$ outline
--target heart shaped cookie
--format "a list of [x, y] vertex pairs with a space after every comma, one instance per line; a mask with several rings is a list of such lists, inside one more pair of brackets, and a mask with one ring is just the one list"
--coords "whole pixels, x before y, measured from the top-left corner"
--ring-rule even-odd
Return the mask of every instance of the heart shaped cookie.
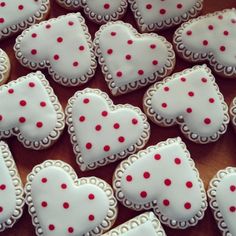
[[65, 86], [75, 86], [85, 84], [95, 73], [96, 67], [97, 65], [95, 56], [93, 51], [91, 38], [84, 20], [80, 13], [75, 13], [62, 16], [42, 22], [39, 24], [35, 25], [24, 31], [21, 35], [17, 37], [15, 46], [14, 47], [16, 57], [22, 65], [30, 68], [34, 70], [37, 69], [48, 68], [49, 73], [55, 81]]
[[215, 72], [224, 77], [236, 78], [236, 55], [235, 51], [236, 29], [236, 9], [228, 9], [226, 10], [220, 11], [197, 18], [183, 24], [180, 28], [176, 30], [173, 41], [177, 52], [182, 58], [188, 61], [197, 62], [208, 61]]
[[231, 121], [233, 125], [235, 132], [236, 130], [236, 97], [235, 97], [232, 102], [230, 107], [230, 111]]
[[180, 127], [183, 134], [192, 141], [203, 144], [217, 141], [221, 135], [225, 133], [229, 122], [228, 107], [224, 100], [223, 96], [220, 92], [218, 86], [215, 82], [215, 79], [210, 70], [206, 65], [201, 66], [196, 66], [190, 69], [185, 70], [170, 77], [167, 77], [164, 81], [156, 83], [150, 88], [149, 88], [144, 96], [144, 108], [145, 112], [152, 121], [157, 124], [166, 127], [178, 124]]
[[8, 79], [10, 72], [10, 61], [8, 56], [0, 47], [0, 85], [4, 84]]
[[227, 168], [219, 171], [216, 175], [210, 182], [208, 190], [209, 204], [212, 209], [219, 228], [222, 232], [223, 236], [236, 235], [236, 227], [235, 223], [236, 217], [236, 197], [235, 199], [236, 193], [236, 168], [232, 167], [227, 167]]
[[5, 38], [11, 35], [19, 32], [29, 27], [30, 26], [43, 20], [46, 18], [49, 12], [50, 6], [50, 1], [48, 0], [16, 0], [12, 1], [6, 0], [8, 1], [1, 1], [0, 4], [0, 40]]
[[102, 235], [105, 236], [145, 236], [143, 235], [152, 236], [166, 236], [165, 232], [156, 216], [151, 212], [146, 212], [126, 222], [119, 226], [104, 234]]
[[134, 153], [145, 145], [149, 138], [150, 132], [150, 127], [145, 116], [139, 108], [127, 104], [125, 105], [114, 105], [112, 101], [107, 94], [97, 89], [87, 89], [77, 92], [69, 101], [66, 110], [66, 122], [68, 125], [68, 130], [76, 157], [82, 171], [99, 167], [115, 161], [119, 159], [124, 158], [130, 154]]
[[11, 228], [21, 216], [23, 212], [24, 200], [24, 193], [21, 180], [18, 173], [14, 160], [7, 144], [1, 141], [0, 142], [0, 232], [4, 231], [7, 228]]
[[179, 24], [197, 16], [201, 12], [203, 5], [203, 0], [176, 0], [166, 1], [160, 0], [162, 1], [150, 0], [128, 0], [130, 4], [139, 28], [144, 32], [149, 31], [154, 31], [163, 29], [171, 27]]
[[170, 74], [174, 68], [175, 62], [175, 55], [171, 44], [163, 37], [159, 36], [156, 34], [140, 34], [129, 24], [120, 21], [116, 22], [110, 22], [105, 25], [101, 26], [100, 30], [96, 33], [94, 42], [95, 48], [95, 52], [99, 59], [99, 62], [101, 66], [110, 90], [113, 95], [118, 95], [130, 92], [151, 83], [161, 79]]
[[13, 135], [15, 135], [18, 139], [25, 147], [38, 150], [49, 147], [51, 145], [58, 139], [64, 128], [64, 114], [61, 106], [57, 98], [45, 77], [40, 71], [35, 73], [31, 73], [0, 87], [0, 138], [7, 138]]
[[183, 229], [197, 224], [199, 220], [204, 217], [204, 213], [207, 207], [206, 195], [203, 183], [192, 159], [185, 145], [180, 138], [174, 138], [157, 144], [135, 154], [120, 163], [115, 172], [113, 178], [113, 187], [117, 198], [121, 203], [127, 207], [138, 211], [140, 210], [153, 209], [161, 222], [173, 228], [179, 228]]
[[39, 165], [37, 165], [27, 177], [27, 183], [25, 187], [26, 199], [36, 232], [37, 236], [63, 236], [74, 235], [78, 236], [87, 235], [100, 235], [111, 227], [117, 216], [117, 202], [113, 194], [112, 188], [104, 181], [95, 177], [81, 178], [79, 179], [71, 166], [61, 161], [53, 161], [49, 160]]

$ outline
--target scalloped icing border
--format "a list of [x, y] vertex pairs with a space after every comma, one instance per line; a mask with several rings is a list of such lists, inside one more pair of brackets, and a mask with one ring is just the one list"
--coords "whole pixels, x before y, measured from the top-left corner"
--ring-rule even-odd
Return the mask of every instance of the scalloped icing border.
[[[109, 22], [105, 25], [101, 26], [99, 30], [96, 32], [94, 42], [93, 41], [95, 53], [97, 57], [103, 73], [105, 75], [105, 79], [112, 94], [112, 95], [116, 96], [131, 92], [147, 85], [151, 83], [153, 83], [171, 74], [174, 69], [175, 65], [175, 53], [171, 44], [163, 37], [153, 33], [145, 34], [140, 34], [133, 26], [128, 23], [124, 23], [123, 21], [118, 21], [114, 22]], [[105, 28], [113, 24], [120, 24], [128, 28], [135, 37], [140, 38], [147, 36], [155, 37], [161, 40], [166, 46], [168, 50], [168, 58], [166, 63], [164, 67], [158, 71], [157, 71], [153, 73], [148, 77], [144, 78], [140, 80], [136, 80], [132, 82], [122, 86], [117, 87], [108, 68], [106, 64], [99, 45], [99, 41], [100, 35]]]
[[0, 142], [0, 147], [2, 154], [3, 159], [8, 169], [15, 189], [16, 199], [16, 206], [14, 211], [11, 217], [4, 222], [0, 223], [0, 232], [3, 232], [6, 228], [11, 228], [22, 215], [23, 213], [23, 207], [25, 203], [24, 198], [24, 194], [22, 182], [19, 175], [17, 168], [12, 155], [8, 146], [5, 142], [1, 141]]
[[227, 174], [236, 173], [236, 168], [234, 167], [228, 167], [226, 168], [217, 172], [217, 173], [212, 179], [209, 184], [208, 190], [207, 193], [209, 200], [209, 204], [214, 214], [214, 217], [217, 222], [218, 227], [222, 232], [223, 236], [228, 236], [232, 235], [227, 227], [227, 226], [221, 213], [216, 200], [216, 192], [218, 185], [221, 181]]
[[130, 6], [136, 20], [136, 22], [141, 32], [149, 32], [166, 29], [167, 28], [173, 27], [180, 24], [180, 23], [185, 22], [199, 15], [199, 14], [202, 10], [203, 6], [203, 0], [197, 0], [193, 7], [191, 8], [186, 12], [183, 15], [174, 17], [175, 18], [170, 18], [163, 21], [157, 22], [153, 22], [153, 24], [145, 24], [144, 20], [139, 10], [137, 5], [136, 0], [128, 0], [130, 4]]
[[102, 234], [103, 232], [108, 230], [112, 226], [116, 219], [118, 214], [117, 201], [114, 196], [113, 191], [110, 185], [103, 180], [96, 177], [86, 177], [78, 178], [76, 173], [70, 165], [62, 161], [58, 160], [47, 160], [41, 164], [37, 165], [33, 168], [32, 172], [28, 174], [27, 178], [27, 182], [25, 186], [25, 192], [26, 196], [25, 200], [28, 206], [28, 211], [32, 218], [32, 222], [35, 227], [35, 231], [37, 236], [43, 236], [44, 234], [39, 222], [35, 208], [32, 199], [31, 192], [31, 188], [32, 182], [35, 176], [43, 169], [53, 166], [58, 167], [65, 171], [72, 179], [76, 187], [89, 183], [95, 185], [104, 191], [109, 201], [109, 209], [106, 218], [97, 226], [86, 234], [93, 236]]
[[[147, 90], [144, 96], [143, 103], [144, 110], [148, 117], [156, 124], [162, 126], [167, 127], [175, 125], [179, 125], [182, 133], [190, 140], [196, 143], [205, 144], [209, 143], [210, 142], [216, 142], [220, 137], [222, 135], [227, 131], [227, 127], [229, 122], [228, 107], [224, 100], [224, 98], [222, 94], [219, 90], [219, 88], [215, 81], [215, 79], [211, 72], [211, 70], [205, 65], [201, 65], [203, 66], [195, 66], [189, 69], [186, 69], [180, 72], [176, 73], [169, 77], [166, 77], [163, 81], [159, 82], [156, 83]], [[224, 120], [222, 125], [219, 131], [213, 135], [209, 137], [202, 137], [196, 134], [192, 133], [184, 121], [183, 116], [180, 116], [175, 119], [166, 119], [155, 112], [152, 108], [151, 103], [151, 99], [153, 95], [157, 90], [159, 87], [171, 80], [173, 80], [188, 73], [197, 69], [199, 68], [204, 68], [208, 74], [209, 75], [209, 79], [211, 79], [218, 95], [220, 99], [224, 112]]]
[[0, 131], [0, 138], [8, 138], [12, 136], [16, 136], [18, 140], [22, 143], [24, 147], [29, 148], [36, 150], [39, 150], [47, 148], [55, 142], [60, 136], [65, 126], [65, 116], [60, 103], [52, 88], [50, 86], [47, 80], [43, 74], [39, 71], [36, 71], [38, 72], [27, 74], [29, 75], [23, 76], [21, 77], [16, 80], [14, 80], [5, 85], [0, 86], [0, 93], [3, 88], [11, 88], [11, 86], [26, 79], [31, 78], [38, 79], [41, 83], [45, 89], [48, 94], [48, 95], [57, 115], [57, 123], [55, 124], [55, 128], [52, 130], [48, 136], [41, 140], [35, 141], [31, 141], [27, 139], [21, 134], [20, 130], [16, 127], [6, 131]]
[[[95, 55], [93, 50], [93, 46], [91, 36], [89, 33], [88, 28], [82, 15], [78, 12], [79, 13], [68, 13], [70, 14], [60, 16], [56, 18], [51, 18], [50, 20], [42, 22], [38, 24], [34, 25], [27, 29], [23, 31], [21, 35], [20, 35], [16, 38], [16, 42], [14, 46], [15, 55], [18, 60], [21, 64], [21, 65], [29, 68], [33, 70], [47, 68], [49, 73], [52, 77], [54, 81], [64, 86], [72, 87], [75, 86], [80, 86], [88, 82], [95, 74], [97, 66], [97, 63]], [[91, 59], [91, 63], [90, 68], [87, 73], [82, 76], [78, 78], [72, 79], [58, 75], [56, 71], [52, 69], [51, 65], [49, 60], [44, 60], [39, 63], [32, 62], [22, 55], [21, 51], [20, 46], [21, 41], [24, 37], [31, 29], [35, 29], [40, 26], [45, 24], [45, 22], [52, 23], [60, 19], [62, 19], [67, 17], [69, 16], [75, 16], [77, 17], [82, 28], [84, 33], [84, 35], [89, 46]]]
[[57, 4], [58, 4], [62, 7], [68, 10], [79, 10], [81, 7], [81, 0], [56, 0]]
[[236, 77], [236, 65], [235, 67], [229, 66], [225, 66], [219, 63], [212, 52], [206, 53], [195, 53], [186, 48], [182, 41], [182, 33], [185, 28], [195, 22], [212, 16], [216, 16], [223, 13], [223, 14], [229, 12], [227, 11], [231, 11], [236, 10], [235, 8], [231, 8], [233, 9], [226, 9], [222, 11], [217, 11], [213, 13], [207, 14], [191, 20], [187, 22], [182, 24], [175, 32], [175, 33], [173, 37], [173, 45], [175, 49], [175, 50], [179, 55], [179, 56], [185, 60], [190, 61], [194, 63], [207, 61], [215, 72], [220, 75], [225, 77], [234, 78]]
[[[90, 170], [100, 167], [124, 158], [131, 154], [135, 153], [138, 150], [142, 149], [145, 145], [149, 139], [150, 135], [150, 126], [148, 122], [147, 123], [147, 118], [145, 114], [137, 107], [128, 104], [122, 105], [114, 105], [112, 101], [107, 94], [98, 89], [92, 89], [88, 88], [81, 91], [76, 92], [73, 97], [69, 98], [68, 104], [65, 110], [66, 118], [66, 122], [68, 126], [68, 131], [70, 135], [70, 139], [73, 146], [73, 150], [76, 156], [76, 162], [80, 167], [81, 171]], [[91, 163], [87, 165], [84, 163], [82, 155], [80, 151], [79, 143], [76, 136], [73, 125], [72, 116], [72, 108], [74, 103], [78, 96], [88, 93], [93, 93], [100, 96], [105, 99], [111, 111], [113, 111], [122, 108], [128, 108], [134, 111], [143, 119], [144, 129], [137, 142], [125, 150], [123, 150], [119, 153], [115, 154], [103, 159], [96, 162]]]
[[[151, 222], [153, 228], [158, 236], [166, 236], [164, 229], [163, 230], [162, 226], [159, 221], [156, 217], [152, 212], [146, 212], [120, 225], [106, 233], [101, 236], [117, 236], [122, 235], [129, 231], [137, 228], [140, 226], [141, 226], [147, 222]], [[149, 236], [148, 234], [147, 236]]]
[[3, 30], [0, 31], [0, 40], [1, 40], [7, 37], [20, 31], [24, 30], [33, 25], [41, 21], [45, 18], [46, 18], [49, 12], [50, 8], [50, 1], [48, 0], [42, 0], [42, 4], [40, 7], [40, 9], [31, 16], [21, 22], [3, 29]]
[[5, 51], [0, 48], [0, 67], [1, 65], [0, 70], [0, 85], [4, 83], [8, 79], [10, 72], [10, 61], [8, 56], [5, 52]]
[[[165, 224], [172, 228], [185, 229], [191, 226], [195, 226], [198, 222], [200, 220], [204, 217], [204, 213], [207, 208], [207, 199], [206, 194], [202, 180], [200, 178], [199, 173], [195, 166], [195, 164], [185, 144], [180, 137], [175, 138], [170, 138], [165, 141], [160, 142], [153, 146], [149, 146], [147, 149], [140, 151], [136, 154], [131, 155], [130, 157], [120, 163], [116, 169], [113, 176], [113, 190], [114, 188], [116, 198], [125, 206], [132, 209], [137, 211], [153, 209], [155, 214], [157, 215], [161, 223]], [[192, 218], [187, 221], [181, 221], [172, 220], [165, 216], [159, 211], [157, 206], [156, 201], [150, 203], [142, 204], [135, 204], [130, 201], [124, 197], [121, 187], [121, 176], [124, 172], [128, 166], [132, 165], [135, 161], [142, 158], [147, 154], [152, 151], [162, 147], [176, 142], [180, 144], [180, 145], [184, 150], [187, 156], [185, 156], [188, 160], [190, 165], [196, 176], [198, 180], [200, 189], [202, 194], [202, 207], [196, 215]], [[121, 199], [120, 195], [123, 196]]]
[[231, 103], [229, 113], [230, 113], [231, 121], [232, 124], [235, 131], [236, 131], [236, 96]]

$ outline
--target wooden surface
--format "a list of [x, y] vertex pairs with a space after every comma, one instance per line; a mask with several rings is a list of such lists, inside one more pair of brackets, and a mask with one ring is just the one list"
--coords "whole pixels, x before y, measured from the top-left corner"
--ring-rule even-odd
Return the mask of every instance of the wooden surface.
[[[236, 166], [236, 136], [233, 132], [231, 125], [230, 125], [226, 134], [216, 143], [204, 145], [198, 145], [190, 142], [182, 137], [178, 127], [162, 128], [151, 123], [151, 137], [147, 145], [152, 145], [171, 137], [181, 136], [185, 142], [194, 160], [207, 189], [209, 181], [218, 170], [230, 166]], [[47, 150], [41, 151], [34, 151], [26, 149], [14, 138], [7, 140], [12, 152], [19, 170], [22, 179], [24, 183], [27, 175], [34, 166], [48, 159], [59, 159], [71, 164], [76, 171], [79, 177], [84, 176], [90, 176], [94, 175], [103, 179], [111, 184], [112, 177], [114, 170], [118, 164], [117, 162], [93, 171], [82, 173], [75, 162], [75, 157], [73, 153], [67, 130], [64, 133], [56, 144]], [[184, 230], [175, 230], [164, 227], [168, 236], [181, 236], [185, 235], [192, 236], [200, 236], [204, 235], [211, 236], [218, 236], [220, 235], [210, 210], [208, 209], [204, 218], [197, 226]], [[63, 87], [55, 83], [45, 71], [44, 72], [59, 99], [64, 108], [69, 98], [79, 89], [87, 87], [98, 88], [110, 94], [105, 82], [99, 66], [98, 67], [95, 77], [85, 86], [78, 88], [69, 88]], [[30, 236], [35, 235], [34, 228], [31, 222], [31, 218], [27, 212], [26, 206], [23, 217], [10, 229], [0, 234], [6, 236]], [[20, 76], [26, 75], [30, 70], [22, 67], [14, 57], [13, 48], [15, 37], [0, 42], [0, 47], [4, 49], [10, 57], [12, 65], [11, 80], [15, 80]], [[236, 79], [229, 80], [215, 76], [221, 90], [225, 97], [228, 105], [236, 94]], [[203, 14], [227, 8], [236, 7], [236, 0], [205, 0]], [[143, 94], [147, 88], [144, 88], [135, 92], [112, 99], [115, 104], [122, 103], [129, 103], [133, 105], [141, 107]], [[127, 209], [119, 204], [119, 214], [115, 225], [118, 225], [140, 213]], [[59, 7], [56, 3], [51, 0], [52, 5], [51, 10], [50, 17], [55, 17], [67, 13], [67, 11]], [[177, 72], [192, 65], [177, 58], [177, 65], [175, 70]], [[99, 26], [86, 20], [89, 30], [93, 37]], [[172, 39], [174, 29], [159, 33], [165, 36], [170, 42]], [[131, 23], [135, 25], [133, 17], [129, 10], [123, 20]]]

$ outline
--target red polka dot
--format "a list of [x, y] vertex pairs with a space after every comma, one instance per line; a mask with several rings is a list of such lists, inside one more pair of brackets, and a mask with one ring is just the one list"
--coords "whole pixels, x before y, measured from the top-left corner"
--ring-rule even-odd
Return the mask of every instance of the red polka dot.
[[73, 21], [69, 21], [68, 24], [69, 26], [73, 26], [74, 24], [74, 22]]
[[86, 143], [86, 149], [88, 149], [88, 150], [92, 148], [92, 144], [90, 143]]
[[125, 60], [131, 60], [131, 55], [129, 54], [127, 54], [125, 58], [127, 59]]
[[42, 128], [43, 127], [43, 123], [39, 121], [39, 122], [36, 123], [37, 128]]
[[31, 38], [36, 38], [37, 36], [36, 32], [35, 34], [34, 32], [31, 36], [33, 37]]
[[167, 103], [163, 103], [160, 105], [164, 108], [167, 108]]
[[170, 186], [171, 184], [171, 180], [170, 179], [166, 179], [165, 178], [164, 183], [166, 186]]
[[205, 118], [204, 121], [205, 124], [208, 125], [211, 123], [211, 119], [209, 118]]
[[146, 198], [147, 196], [147, 192], [145, 191], [144, 191], [140, 192], [141, 199], [142, 198]]
[[37, 50], [36, 49], [32, 49], [31, 52], [32, 55], [36, 55], [37, 54]]
[[6, 3], [5, 2], [1, 2], [0, 5], [1, 7], [5, 7]]
[[226, 48], [225, 46], [220, 46], [220, 51], [223, 52], [227, 49]]
[[210, 98], [209, 101], [210, 103], [214, 103], [215, 102], [214, 98]]
[[0, 18], [0, 23], [4, 23], [5, 22], [4, 18]]
[[181, 82], [186, 82], [186, 78], [182, 77], [180, 78]]
[[169, 87], [164, 87], [164, 91], [168, 92], [170, 90]]
[[152, 63], [154, 65], [158, 65], [158, 61], [157, 60], [153, 60]]
[[191, 207], [191, 203], [187, 202], [184, 204], [185, 209], [190, 209]]
[[35, 88], [35, 83], [33, 82], [29, 82], [29, 87], [33, 88], [34, 86]]
[[129, 40], [126, 42], [130, 45], [133, 44], [133, 40]]
[[161, 15], [163, 15], [167, 12], [166, 11], [165, 9], [160, 9], [160, 11], [159, 11]]
[[50, 23], [49, 25], [48, 23], [45, 27], [47, 28], [45, 29], [50, 29], [51, 27]]
[[80, 116], [79, 119], [80, 122], [84, 122], [85, 121], [85, 117], [84, 116]]
[[231, 22], [234, 24], [236, 24], [236, 19], [232, 19]]
[[113, 52], [113, 50], [112, 49], [108, 49], [107, 52], [107, 54], [111, 55]]
[[151, 44], [150, 47], [151, 49], [155, 49], [156, 47], [156, 45], [155, 44]]
[[105, 145], [103, 149], [105, 152], [111, 151], [110, 150], [110, 146], [109, 145]]
[[116, 123], [113, 125], [114, 129], [119, 129], [120, 127], [119, 123]]
[[188, 91], [188, 95], [191, 97], [195, 96], [194, 95], [194, 92], [190, 91], [189, 93]]
[[111, 36], [116, 36], [116, 32], [111, 32]]
[[18, 8], [19, 10], [23, 10], [24, 8], [24, 6], [23, 5], [19, 5]]
[[122, 77], [122, 73], [123, 72], [119, 71], [116, 73], [117, 77]]
[[224, 16], [220, 15], [219, 14], [218, 19], [222, 20], [224, 18], [222, 17]]
[[125, 139], [123, 136], [120, 136], [118, 139], [119, 142], [122, 143], [126, 140]]
[[48, 227], [50, 231], [51, 231], [55, 230], [55, 226], [52, 224], [51, 223]]
[[181, 164], [181, 159], [177, 157], [178, 158], [175, 158], [174, 162], [176, 162], [174, 163], [178, 165]]
[[26, 122], [26, 118], [24, 117], [20, 117], [19, 120], [20, 123], [25, 123]]
[[184, 6], [180, 3], [179, 4], [178, 3], [176, 7], [179, 9], [180, 9]]
[[201, 81], [204, 83], [208, 82], [207, 81], [207, 79], [205, 78], [201, 78]]
[[58, 37], [57, 40], [58, 44], [59, 43], [63, 42], [63, 38], [62, 37]]
[[152, 10], [152, 4], [146, 4], [146, 9], [150, 10], [151, 8]]
[[4, 120], [3, 119], [3, 116], [1, 114], [0, 116], [0, 121]]
[[139, 71], [138, 69], [138, 74], [141, 75], [145, 74], [144, 73], [144, 71], [140, 69]]
[[164, 199], [163, 202], [164, 207], [165, 206], [169, 206], [170, 204], [169, 200], [168, 199]]
[[202, 44], [205, 46], [209, 45], [208, 44], [208, 41], [207, 40], [203, 40]]
[[90, 220], [88, 221], [93, 221], [95, 219], [94, 215], [90, 214], [92, 215], [89, 215], [88, 219]]
[[104, 9], [106, 9], [106, 10], [110, 8], [110, 4], [106, 3], [104, 5]]
[[47, 183], [47, 178], [42, 178], [41, 181], [43, 183]]
[[68, 202], [64, 202], [63, 204], [63, 208], [66, 209], [70, 208], [69, 207], [69, 203]]
[[87, 98], [85, 98], [83, 101], [84, 104], [87, 104], [91, 101]]
[[160, 160], [161, 159], [161, 155], [159, 154], [155, 154], [154, 157], [155, 160]]
[[222, 33], [226, 36], [230, 35], [228, 34], [230, 33], [226, 30]]
[[46, 206], [47, 208], [47, 204], [48, 205], [46, 201], [43, 201], [41, 204], [41, 206], [45, 208]]
[[69, 233], [73, 233], [74, 231], [73, 227], [69, 227], [68, 230]]
[[62, 184], [61, 185], [62, 190], [63, 189], [67, 189], [67, 185], [64, 183]]
[[106, 117], [108, 114], [108, 112], [106, 111], [102, 111], [101, 115], [104, 117]]
[[8, 92], [9, 94], [13, 94], [14, 92], [14, 90], [13, 89], [9, 89]]
[[192, 108], [187, 108], [186, 111], [188, 113], [192, 113]]
[[146, 171], [143, 173], [143, 177], [146, 179], [150, 178], [150, 173]]
[[235, 185], [231, 185], [230, 187], [230, 191], [233, 192], [236, 190], [236, 186]]
[[187, 189], [188, 188], [192, 188], [193, 185], [191, 181], [187, 181], [186, 184]]
[[209, 25], [208, 28], [209, 30], [213, 30], [214, 28], [214, 26], [213, 25]]
[[185, 33], [189, 36], [193, 35], [192, 34], [192, 31], [190, 30], [189, 30]]
[[95, 129], [96, 131], [100, 131], [102, 128], [102, 126], [100, 125], [96, 125]]
[[22, 100], [19, 102], [20, 106], [26, 106], [27, 104], [28, 103], [24, 100]]
[[80, 51], [84, 51], [85, 48], [82, 44], [79, 48]]
[[131, 182], [133, 178], [132, 177], [131, 175], [127, 175], [126, 177], [126, 181], [129, 182]]
[[3, 207], [0, 206], [0, 213], [3, 212]]
[[95, 197], [95, 195], [93, 194], [89, 194], [88, 196], [89, 200], [93, 200]]
[[138, 124], [138, 120], [134, 118], [132, 120], [132, 124], [134, 125]]
[[74, 61], [73, 63], [73, 67], [75, 67], [79, 66], [79, 62], [78, 61]]
[[236, 207], [234, 206], [232, 206], [229, 208], [230, 212], [235, 212], [236, 211]]
[[6, 189], [6, 185], [5, 184], [1, 184], [3, 185], [0, 185], [0, 190], [5, 190]]
[[55, 54], [53, 57], [54, 60], [59, 60], [59, 58], [60, 58], [58, 54]]

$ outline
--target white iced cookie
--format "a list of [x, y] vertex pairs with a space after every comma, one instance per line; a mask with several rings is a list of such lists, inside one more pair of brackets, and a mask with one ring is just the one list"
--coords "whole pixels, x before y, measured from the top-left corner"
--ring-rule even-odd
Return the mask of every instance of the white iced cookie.
[[25, 187], [26, 199], [35, 229], [38, 236], [63, 236], [74, 235], [78, 236], [91, 235], [100, 235], [112, 226], [117, 216], [117, 202], [113, 194], [112, 188], [104, 181], [95, 177], [81, 178], [79, 179], [71, 166], [61, 161], [56, 161], [48, 160], [41, 164], [34, 167], [34, 168], [27, 178], [27, 182]]
[[139, 152], [122, 161], [115, 171], [113, 178], [113, 187], [117, 198], [121, 203], [127, 207], [138, 211], [143, 210], [153, 209], [159, 220], [170, 227], [183, 229], [195, 225], [204, 217], [204, 213], [207, 207], [206, 195], [203, 183], [186, 147], [180, 138], [166, 140]]
[[1, 232], [8, 228], [11, 228], [21, 216], [23, 212], [24, 200], [24, 193], [21, 180], [18, 173], [14, 160], [8, 146], [4, 141], [0, 141], [0, 232]]
[[236, 52], [235, 48], [236, 32], [236, 10], [233, 8], [201, 16], [188, 22], [183, 24], [175, 33], [174, 38], [174, 44], [177, 52], [180, 56], [188, 61], [197, 62], [208, 61], [215, 72], [225, 77], [236, 78]]
[[8, 56], [0, 47], [0, 85], [4, 84], [8, 79], [9, 78], [10, 70], [10, 61]]
[[68, 125], [68, 129], [73, 147], [74, 152], [76, 156], [77, 162], [82, 171], [96, 168], [126, 157], [140, 149], [147, 143], [150, 133], [150, 128], [146, 117], [138, 107], [135, 107], [128, 104], [124, 105], [114, 105], [112, 101], [107, 94], [97, 89], [84, 89], [86, 90], [79, 91], [69, 100], [66, 109], [66, 122]]
[[219, 171], [210, 182], [208, 190], [209, 204], [212, 209], [219, 228], [222, 232], [222, 236], [231, 236], [236, 235], [236, 227], [235, 223], [236, 219], [236, 168], [232, 167], [227, 167], [227, 168]]
[[163, 37], [159, 36], [156, 34], [140, 34], [129, 24], [120, 21], [116, 22], [110, 22], [105, 25], [101, 26], [100, 30], [96, 33], [94, 42], [95, 52], [98, 58], [107, 83], [110, 90], [113, 95], [119, 95], [130, 92], [146, 85], [157, 81], [167, 76], [173, 71], [175, 63], [175, 55], [171, 44]]
[[5, 38], [11, 35], [19, 32], [27, 28], [32, 25], [41, 21], [45, 19], [49, 13], [50, 5], [50, 1], [48, 0], [13, 0], [15, 1], [9, 0], [2, 0], [0, 3], [0, 40]]
[[111, 230], [107, 233], [103, 234], [103, 236], [145, 236], [143, 235], [150, 236], [166, 236], [165, 232], [156, 216], [151, 212], [146, 212], [130, 220], [115, 228]]
[[153, 31], [159, 30], [171, 27], [179, 24], [197, 16], [201, 12], [203, 5], [203, 0], [172, 0], [168, 1], [160, 0], [128, 0], [130, 4], [139, 28], [142, 32]]
[[40, 71], [35, 73], [31, 73], [0, 87], [0, 139], [9, 137], [13, 135], [17, 137], [18, 139], [25, 147], [38, 150], [49, 147], [51, 145], [58, 139], [64, 128], [64, 114], [61, 106], [57, 98], [45, 77]]
[[165, 78], [162, 82], [159, 82], [150, 87], [145, 94], [143, 103], [145, 112], [152, 121], [158, 125], [168, 127], [168, 126], [179, 125], [183, 134], [189, 139], [194, 142], [203, 144], [217, 141], [221, 135], [226, 132], [229, 121], [228, 108], [220, 91], [210, 70], [206, 65], [192, 67], [191, 68], [175, 74], [170, 77]]
[[84, 20], [80, 13], [74, 13], [62, 16], [45, 21], [33, 26], [26, 30], [16, 39], [16, 43], [14, 47], [16, 57], [22, 65], [30, 68], [34, 70], [37, 69], [48, 68], [49, 73], [55, 81], [65, 86], [77, 86], [86, 83], [95, 73], [96, 67], [97, 65], [95, 56], [93, 51], [91, 38]]
[[230, 110], [231, 122], [233, 126], [235, 131], [236, 131], [236, 97], [235, 97], [232, 102], [230, 108]]

